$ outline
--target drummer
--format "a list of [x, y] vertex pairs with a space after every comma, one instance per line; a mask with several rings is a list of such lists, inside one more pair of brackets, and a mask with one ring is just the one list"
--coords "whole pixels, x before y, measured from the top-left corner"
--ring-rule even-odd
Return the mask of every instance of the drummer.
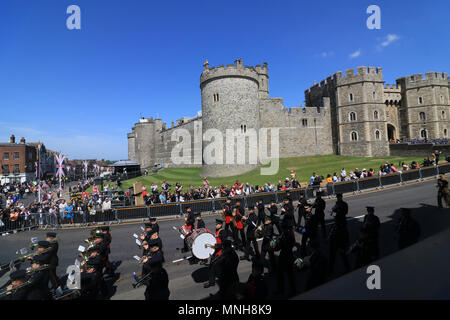
[[209, 269], [209, 281], [204, 284], [204, 288], [208, 288], [215, 285], [215, 278], [219, 271], [218, 269], [219, 265], [217, 262], [222, 253], [222, 244], [226, 239], [227, 233], [223, 227], [224, 221], [220, 219], [216, 219], [216, 230], [215, 232], [216, 244], [212, 246], [215, 250], [211, 258]]
[[194, 228], [195, 220], [195, 216], [190, 206], [189, 205], [186, 209], [187, 217], [185, 217], [185, 224], [187, 228], [189, 231], [189, 233], [185, 235], [185, 237], [183, 240], [184, 243], [183, 248], [181, 251], [183, 253], [190, 251], [186, 240], [187, 238], [191, 233]]
[[194, 216], [195, 218], [194, 229], [199, 229], [206, 228], [205, 222], [204, 221], [201, 216], [201, 213], [199, 212], [197, 213], [195, 213]]

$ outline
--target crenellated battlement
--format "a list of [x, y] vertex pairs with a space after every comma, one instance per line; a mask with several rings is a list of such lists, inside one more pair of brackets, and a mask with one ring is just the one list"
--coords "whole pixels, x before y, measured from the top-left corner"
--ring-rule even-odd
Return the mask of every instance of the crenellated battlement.
[[204, 65], [204, 69], [201, 75], [200, 80], [200, 87], [205, 82], [210, 80], [214, 78], [227, 77], [243, 77], [248, 78], [254, 80], [259, 83], [259, 75], [268, 75], [268, 67], [265, 61], [263, 65], [249, 66], [243, 66], [243, 59], [237, 59], [234, 64], [220, 65], [216, 67], [209, 67], [209, 62], [205, 61]]
[[441, 85], [448, 86], [448, 76], [446, 72], [426, 72], [425, 75], [421, 73], [403, 77], [397, 79], [397, 83], [404, 83], [406, 88], [410, 88], [426, 86], [433, 85]]
[[401, 90], [401, 86], [398, 84], [385, 84], [384, 89], [389, 90], [395, 90], [400, 92]]

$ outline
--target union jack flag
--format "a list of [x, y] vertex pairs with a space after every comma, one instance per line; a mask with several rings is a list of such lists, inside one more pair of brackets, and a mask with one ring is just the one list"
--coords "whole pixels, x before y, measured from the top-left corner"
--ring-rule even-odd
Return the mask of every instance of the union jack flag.
[[35, 162], [35, 170], [36, 178], [39, 179], [42, 175], [42, 162], [39, 160]]
[[83, 162], [84, 168], [83, 170], [86, 172], [88, 171], [88, 162], [86, 161]]
[[58, 155], [56, 155], [56, 160], [57, 164], [56, 166], [57, 168], [56, 177], [61, 177], [65, 176], [64, 170], [64, 164], [63, 164], [66, 157], [64, 155], [60, 154]]

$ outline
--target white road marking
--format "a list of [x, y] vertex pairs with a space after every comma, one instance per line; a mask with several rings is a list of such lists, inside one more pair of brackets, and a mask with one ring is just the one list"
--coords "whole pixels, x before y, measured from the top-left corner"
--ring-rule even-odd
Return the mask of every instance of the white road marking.
[[[362, 216], [352, 217], [348, 217], [347, 220], [358, 219], [362, 218], [366, 215], [360, 215]], [[330, 225], [334, 224], [334, 222], [330, 222], [325, 225]]]
[[190, 257], [187, 257], [180, 259], [172, 261], [172, 263], [175, 263], [190, 259], [191, 257], [192, 259], [192, 256], [188, 256]]

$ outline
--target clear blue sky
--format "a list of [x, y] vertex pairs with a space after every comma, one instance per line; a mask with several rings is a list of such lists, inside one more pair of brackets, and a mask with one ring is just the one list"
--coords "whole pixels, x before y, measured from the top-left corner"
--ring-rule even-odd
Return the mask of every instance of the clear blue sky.
[[[50, 149], [61, 150], [71, 158], [102, 158], [115, 160], [127, 158], [127, 133], [140, 116], [161, 118], [168, 123], [183, 116], [194, 116], [201, 108], [199, 80], [204, 60], [208, 59], [212, 66], [233, 63], [236, 58], [243, 58], [245, 66], [268, 62], [270, 75], [270, 96], [283, 97], [285, 106], [297, 106], [304, 101], [304, 90], [337, 71], [364, 65], [382, 67], [385, 81], [392, 84], [400, 76], [429, 71], [450, 71], [449, 1], [289, 1], [211, 0], [207, 1], [101, 0], [48, 0], [42, 1], [2, 0], [0, 10], [0, 141], [7, 141], [11, 132], [30, 141], [42, 140]], [[381, 30], [369, 30], [366, 26], [366, 7], [375, 3], [381, 7]], [[67, 7], [76, 3], [81, 9], [81, 30], [66, 29]]]

